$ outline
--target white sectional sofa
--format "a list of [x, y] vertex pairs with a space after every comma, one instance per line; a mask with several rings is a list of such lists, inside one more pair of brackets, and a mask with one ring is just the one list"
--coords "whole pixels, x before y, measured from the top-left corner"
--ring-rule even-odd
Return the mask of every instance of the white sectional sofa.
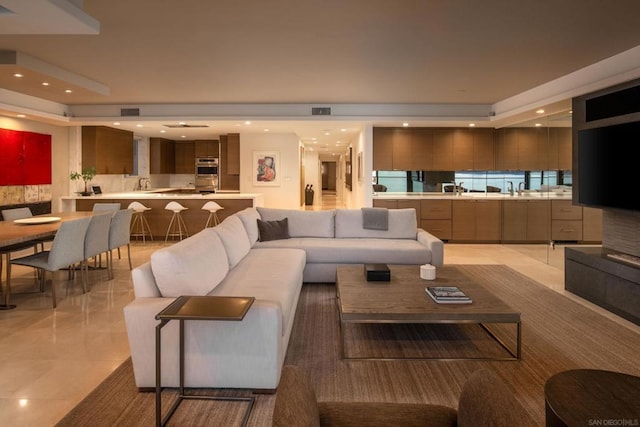
[[[139, 388], [155, 388], [155, 315], [180, 295], [252, 296], [256, 299], [243, 321], [185, 321], [185, 387], [240, 388], [272, 390], [277, 388], [294, 320], [298, 299], [303, 282], [335, 282], [336, 269], [339, 264], [361, 263], [426, 264], [443, 265], [443, 242], [417, 227], [415, 209], [388, 210], [388, 231], [363, 229], [361, 210], [304, 211], [260, 208], [248, 208], [227, 218], [218, 226], [204, 230], [180, 242], [154, 252], [150, 261], [132, 270], [135, 298], [124, 311], [136, 382]], [[162, 385], [172, 387], [178, 387], [178, 322], [171, 322], [162, 329]], [[268, 223], [285, 219], [288, 224], [288, 238], [260, 242], [258, 220]]]

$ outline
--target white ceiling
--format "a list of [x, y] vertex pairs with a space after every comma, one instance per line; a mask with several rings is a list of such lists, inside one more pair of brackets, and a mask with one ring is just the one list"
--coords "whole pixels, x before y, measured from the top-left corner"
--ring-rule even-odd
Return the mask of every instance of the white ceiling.
[[[591, 69], [590, 80], [571, 87], [578, 79], [563, 79], [563, 86], [534, 93], [548, 83], [640, 46], [639, 0], [539, 0], [535, 2], [488, 0], [479, 7], [468, 1], [402, 0], [333, 0], [317, 1], [185, 0], [178, 2], [151, 0], [34, 0], [30, 1], [0, 0], [0, 6], [18, 13], [0, 13], [0, 50], [13, 50], [50, 66], [32, 71], [29, 64], [0, 64], [0, 97], [0, 110], [6, 114], [25, 113], [35, 119], [58, 121], [63, 124], [111, 124], [117, 119], [140, 135], [195, 139], [234, 131], [277, 132], [293, 131], [310, 143], [312, 137], [333, 149], [338, 138], [343, 142], [354, 137], [363, 125], [399, 125], [403, 119], [414, 125], [465, 125], [473, 120], [480, 126], [497, 126], [529, 117], [532, 110], [544, 104], [550, 114], [569, 108], [568, 95], [619, 79], [640, 77], [640, 53], [625, 56], [625, 68]], [[190, 124], [207, 124], [208, 128], [171, 129], [171, 133], [159, 134], [164, 124], [176, 124], [182, 120]], [[311, 106], [332, 106], [331, 117], [311, 117]], [[120, 117], [120, 108], [140, 108], [141, 117]], [[57, 79], [46, 88], [41, 84], [48, 70]], [[26, 75], [21, 80], [11, 77], [17, 68]], [[26, 94], [54, 104], [40, 105]]]

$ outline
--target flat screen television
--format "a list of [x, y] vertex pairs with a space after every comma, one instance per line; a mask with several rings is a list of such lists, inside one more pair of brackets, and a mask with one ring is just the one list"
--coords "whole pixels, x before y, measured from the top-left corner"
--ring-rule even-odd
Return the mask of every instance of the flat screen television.
[[576, 181], [573, 191], [577, 191], [577, 201], [580, 205], [602, 208], [611, 208], [631, 210], [640, 210], [640, 159], [636, 153], [640, 145], [640, 122], [626, 123], [578, 131], [578, 152], [576, 169], [579, 173], [573, 177]]

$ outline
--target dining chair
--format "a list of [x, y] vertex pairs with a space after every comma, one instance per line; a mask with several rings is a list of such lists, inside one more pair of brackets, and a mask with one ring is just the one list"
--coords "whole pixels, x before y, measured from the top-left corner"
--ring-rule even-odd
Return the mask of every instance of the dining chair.
[[[88, 262], [90, 258], [98, 256], [109, 251], [109, 233], [112, 219], [112, 215], [107, 212], [92, 216], [84, 241], [84, 259], [81, 265], [81, 273], [83, 276], [82, 280], [84, 292], [88, 292], [88, 273], [89, 267]], [[109, 270], [109, 258], [107, 255], [107, 273]]]
[[[29, 207], [22, 207], [20, 208], [5, 209], [1, 211], [3, 219], [6, 221], [13, 221], [19, 219], [29, 218], [33, 217], [33, 213]], [[53, 241], [53, 237], [49, 237], [47, 238], [38, 239], [25, 244], [28, 246], [32, 245], [37, 246], [37, 249], [44, 250], [44, 243]]]
[[130, 227], [133, 211], [132, 209], [123, 209], [115, 212], [111, 222], [109, 233], [109, 249], [107, 254], [108, 258], [107, 266], [108, 266], [110, 280], [113, 279], [113, 256], [112, 251], [126, 245], [130, 271], [132, 269], [130, 249]]
[[121, 208], [121, 203], [95, 203], [93, 206], [92, 211], [95, 212], [106, 211], [110, 211], [114, 212], [120, 210]]
[[42, 270], [42, 274], [40, 275], [41, 289], [45, 287], [46, 272], [52, 272], [51, 283], [51, 287], [53, 304], [53, 308], [56, 308], [56, 302], [54, 276], [54, 272], [64, 268], [71, 268], [84, 260], [84, 240], [90, 223], [92, 218], [88, 217], [62, 222], [54, 238], [50, 249], [26, 256], [14, 259], [7, 265], [9, 274], [12, 264], [27, 266]]

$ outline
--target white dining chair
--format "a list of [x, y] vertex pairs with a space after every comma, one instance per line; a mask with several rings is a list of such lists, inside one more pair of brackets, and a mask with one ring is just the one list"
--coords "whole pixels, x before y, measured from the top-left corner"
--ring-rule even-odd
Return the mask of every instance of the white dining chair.
[[[108, 212], [103, 213], [92, 216], [84, 241], [84, 259], [81, 265], [82, 280], [84, 292], [88, 292], [88, 282], [89, 258], [97, 257], [104, 253], [108, 254], [109, 248], [109, 235], [112, 218], [112, 215]], [[107, 254], [107, 271], [109, 271], [109, 258]]]
[[132, 268], [130, 246], [130, 227], [133, 211], [130, 209], [123, 209], [115, 212], [114, 216], [112, 218], [109, 233], [108, 268], [110, 279], [113, 279], [113, 255], [112, 251], [126, 245], [127, 247], [127, 253], [130, 271]]
[[43, 290], [46, 280], [46, 272], [51, 272], [51, 288], [53, 304], [53, 308], [56, 308], [56, 302], [54, 276], [54, 272], [64, 268], [72, 268], [78, 263], [82, 263], [84, 259], [84, 239], [92, 217], [90, 217], [62, 222], [56, 233], [49, 250], [38, 252], [34, 254], [14, 259], [7, 265], [9, 274], [12, 264], [27, 266], [42, 270], [40, 278], [41, 283], [40, 285]]

